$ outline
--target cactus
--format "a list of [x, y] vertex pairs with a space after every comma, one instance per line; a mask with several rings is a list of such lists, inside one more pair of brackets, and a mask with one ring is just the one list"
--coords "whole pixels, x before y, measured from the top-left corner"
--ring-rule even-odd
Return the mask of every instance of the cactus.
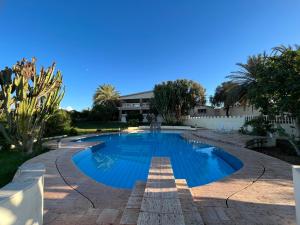
[[59, 70], [54, 74], [55, 64], [53, 64], [47, 69], [41, 68], [39, 74], [37, 74], [35, 59], [28, 61], [24, 59], [15, 64], [12, 68], [6, 68], [0, 72], [0, 114], [2, 114], [6, 120], [7, 124], [8, 125], [0, 124], [0, 131], [6, 139], [8, 143], [13, 144], [26, 153], [33, 153], [33, 146], [35, 141], [40, 142], [46, 122], [52, 114], [53, 115], [58, 108], [61, 101], [64, 95], [64, 91], [62, 87], [62, 76]]

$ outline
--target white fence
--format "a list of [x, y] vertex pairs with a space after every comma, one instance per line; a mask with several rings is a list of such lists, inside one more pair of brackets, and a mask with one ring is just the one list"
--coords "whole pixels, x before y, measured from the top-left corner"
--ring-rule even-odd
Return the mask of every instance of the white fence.
[[44, 177], [45, 169], [42, 164], [29, 164], [20, 167], [15, 176], [12, 182], [3, 187], [0, 191], [0, 224], [3, 225], [43, 225], [43, 195]]
[[[248, 121], [258, 117], [256, 116], [228, 116], [230, 117], [222, 116], [209, 116], [193, 117], [187, 116], [185, 119], [184, 124], [187, 125], [197, 127], [201, 127], [214, 130], [236, 131], [238, 130], [244, 125], [245, 121]], [[279, 116], [274, 119], [271, 119], [266, 116], [265, 115], [265, 119], [268, 120], [273, 123], [278, 127], [279, 126], [283, 128], [287, 134], [292, 135], [296, 137], [300, 137], [300, 130], [298, 126], [295, 118], [284, 116], [286, 117], [279, 117]]]
[[214, 130], [239, 130], [243, 125], [245, 121], [245, 116], [228, 116], [230, 117], [222, 116], [207, 116], [195, 117], [191, 117], [187, 116], [183, 124], [196, 127], [201, 127]]

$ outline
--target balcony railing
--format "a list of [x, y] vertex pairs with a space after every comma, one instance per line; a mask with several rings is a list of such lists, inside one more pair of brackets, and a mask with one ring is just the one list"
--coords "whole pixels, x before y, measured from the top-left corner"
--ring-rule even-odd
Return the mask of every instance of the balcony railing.
[[150, 106], [150, 104], [148, 103], [122, 103], [121, 106], [121, 108], [149, 108]]

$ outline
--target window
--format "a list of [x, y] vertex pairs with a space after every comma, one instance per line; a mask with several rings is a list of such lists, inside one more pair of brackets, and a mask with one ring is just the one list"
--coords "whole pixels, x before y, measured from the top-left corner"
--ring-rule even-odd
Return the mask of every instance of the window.
[[198, 109], [198, 113], [201, 114], [206, 114], [206, 109]]

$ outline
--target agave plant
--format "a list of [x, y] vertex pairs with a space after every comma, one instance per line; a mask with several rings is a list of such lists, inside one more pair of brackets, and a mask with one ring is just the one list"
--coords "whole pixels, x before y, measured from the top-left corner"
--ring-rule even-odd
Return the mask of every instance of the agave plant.
[[55, 64], [53, 64], [47, 69], [41, 68], [38, 74], [36, 68], [35, 59], [28, 61], [24, 58], [11, 68], [6, 68], [0, 72], [0, 95], [1, 99], [0, 104], [1, 113], [6, 120], [7, 124], [0, 124], [0, 131], [7, 141], [7, 142], [28, 153], [32, 153], [34, 142], [40, 142], [43, 132], [45, 123], [49, 118], [58, 108], [64, 94], [64, 91], [62, 87], [62, 76], [59, 70], [54, 74]]

